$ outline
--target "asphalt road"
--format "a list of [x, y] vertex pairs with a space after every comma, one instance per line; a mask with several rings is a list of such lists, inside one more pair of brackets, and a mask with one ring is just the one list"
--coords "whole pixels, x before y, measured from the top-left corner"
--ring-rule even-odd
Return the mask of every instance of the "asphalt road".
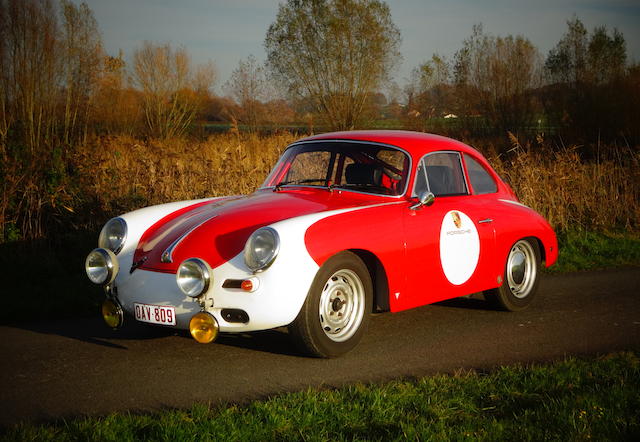
[[509, 313], [492, 310], [482, 299], [459, 299], [395, 314], [382, 314], [373, 316], [367, 334], [356, 350], [339, 359], [327, 360], [311, 359], [298, 354], [291, 348], [285, 329], [237, 336], [223, 336], [214, 344], [200, 345], [185, 334], [171, 334], [165, 330], [131, 323], [117, 333], [105, 328], [99, 318], [0, 327], [0, 426], [23, 421], [35, 422], [86, 415], [102, 415], [121, 410], [148, 411], [171, 407], [189, 407], [195, 402], [243, 401], [311, 387], [331, 388], [354, 382], [368, 382], [454, 371], [460, 369], [484, 369], [511, 363], [552, 360], [571, 355], [598, 354], [621, 350], [640, 350], [640, 268], [543, 277], [538, 298], [532, 307], [524, 312]]

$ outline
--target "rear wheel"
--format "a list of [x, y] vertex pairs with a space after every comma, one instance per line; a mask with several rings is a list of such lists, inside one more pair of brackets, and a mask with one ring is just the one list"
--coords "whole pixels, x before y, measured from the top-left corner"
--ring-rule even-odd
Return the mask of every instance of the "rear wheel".
[[359, 342], [366, 328], [372, 307], [372, 283], [367, 267], [358, 256], [350, 252], [342, 252], [330, 258], [320, 269], [313, 282], [304, 304], [297, 318], [289, 327], [290, 334], [295, 343], [305, 352], [318, 357], [332, 357], [339, 356], [353, 349]]
[[511, 248], [506, 262], [502, 285], [485, 293], [487, 299], [503, 309], [510, 311], [517, 311], [522, 310], [529, 306], [533, 300], [537, 291], [539, 280], [540, 254], [539, 247], [537, 241], [533, 239], [523, 239], [516, 242]]

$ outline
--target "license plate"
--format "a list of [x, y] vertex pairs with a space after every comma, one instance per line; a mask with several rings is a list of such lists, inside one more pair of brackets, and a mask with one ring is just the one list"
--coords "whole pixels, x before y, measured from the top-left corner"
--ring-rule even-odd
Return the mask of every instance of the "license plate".
[[175, 309], [172, 307], [151, 305], [136, 303], [134, 303], [135, 319], [142, 322], [164, 325], [176, 325], [175, 314]]

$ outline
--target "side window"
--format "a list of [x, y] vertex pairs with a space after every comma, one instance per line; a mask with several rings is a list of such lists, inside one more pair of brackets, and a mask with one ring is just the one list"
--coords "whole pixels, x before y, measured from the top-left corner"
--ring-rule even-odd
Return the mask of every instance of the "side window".
[[474, 194], [488, 194], [497, 192], [497, 185], [492, 177], [479, 162], [470, 156], [465, 154], [465, 160], [470, 182], [474, 192]]
[[426, 155], [420, 162], [418, 166], [413, 195], [416, 196], [423, 190], [429, 190], [436, 196], [440, 196], [463, 195], [467, 194], [467, 188], [463, 173], [459, 154], [455, 152], [440, 152]]

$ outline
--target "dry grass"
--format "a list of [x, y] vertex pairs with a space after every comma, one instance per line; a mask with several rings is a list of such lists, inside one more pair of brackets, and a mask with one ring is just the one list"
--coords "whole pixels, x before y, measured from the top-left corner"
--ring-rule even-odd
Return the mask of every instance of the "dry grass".
[[615, 228], [638, 229], [640, 217], [640, 155], [629, 148], [608, 148], [594, 160], [586, 161], [580, 157], [580, 147], [572, 146], [552, 150], [540, 136], [536, 145], [527, 144], [521, 145], [517, 138], [510, 134], [513, 149], [505, 156], [490, 155], [490, 161], [498, 173], [511, 185], [522, 202], [540, 212], [557, 230], [604, 230]]
[[[98, 139], [89, 145], [79, 149], [74, 161], [79, 175], [79, 200], [107, 216], [152, 204], [211, 196], [251, 193], [261, 184], [285, 147], [300, 136], [288, 134], [269, 136], [229, 133], [215, 135], [202, 142], [180, 140], [142, 142], [138, 139], [123, 136]], [[609, 154], [592, 161], [582, 160], [577, 146], [553, 150], [540, 138], [537, 145], [522, 144], [512, 135], [512, 151], [505, 155], [490, 154], [497, 151], [491, 143], [476, 143], [477, 147], [484, 151], [499, 174], [509, 182], [523, 202], [539, 211], [559, 230], [591, 229], [606, 230], [616, 226], [638, 230], [640, 215], [640, 156], [627, 147], [619, 150], [608, 149]]]
[[85, 199], [97, 201], [101, 209], [107, 212], [130, 210], [143, 206], [173, 201], [223, 195], [244, 194], [252, 192], [262, 183], [286, 146], [298, 137], [288, 134], [261, 137], [249, 135], [222, 134], [211, 136], [205, 141], [196, 142], [182, 139], [144, 142], [138, 139], [123, 136], [103, 138], [79, 150], [80, 154], [75, 158]]

